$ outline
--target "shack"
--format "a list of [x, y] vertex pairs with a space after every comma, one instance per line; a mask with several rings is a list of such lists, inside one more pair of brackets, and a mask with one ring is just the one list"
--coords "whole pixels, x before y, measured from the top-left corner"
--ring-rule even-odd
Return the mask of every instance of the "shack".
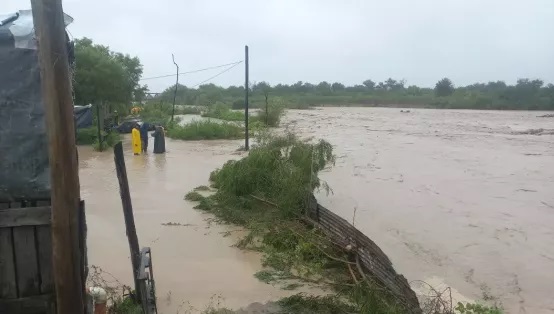
[[[41, 92], [41, 81], [33, 19], [31, 10], [22, 10], [15, 13], [0, 15], [0, 313], [55, 313], [56, 308], [52, 262], [51, 214], [50, 197], [50, 172], [45, 117]], [[74, 209], [79, 212], [79, 244], [81, 253], [79, 263], [81, 277], [86, 278], [86, 259], [83, 203], [80, 207]], [[66, 33], [69, 63], [73, 65], [73, 45]], [[74, 20], [69, 16], [64, 14], [64, 21], [66, 26]]]

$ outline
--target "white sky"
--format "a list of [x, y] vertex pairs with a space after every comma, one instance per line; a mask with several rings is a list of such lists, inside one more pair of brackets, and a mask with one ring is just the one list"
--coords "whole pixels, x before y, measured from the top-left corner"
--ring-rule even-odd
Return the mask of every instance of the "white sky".
[[[548, 82], [554, 82], [554, 0], [334, 0], [155, 0], [64, 0], [64, 11], [76, 19], [69, 29], [74, 37], [90, 37], [97, 43], [108, 45], [113, 50], [139, 56], [144, 66], [144, 77], [175, 73], [175, 69], [170, 56], [174, 53], [182, 71], [193, 70], [243, 59], [245, 43], [250, 47], [250, 80], [290, 84], [300, 80], [315, 83], [325, 80], [332, 82], [337, 81], [347, 84], [358, 84], [367, 79], [382, 81], [389, 77], [407, 80], [407, 84], [433, 86], [438, 79], [447, 76], [457, 85], [463, 85], [494, 80], [503, 80], [511, 84], [519, 77], [540, 78]], [[242, 64], [212, 81], [221, 85], [240, 85], [245, 82]], [[0, 14], [30, 8], [30, 0], [0, 0]], [[180, 83], [192, 85], [216, 74], [220, 69], [181, 77]], [[174, 83], [174, 78], [147, 81], [151, 91], [160, 91]]]

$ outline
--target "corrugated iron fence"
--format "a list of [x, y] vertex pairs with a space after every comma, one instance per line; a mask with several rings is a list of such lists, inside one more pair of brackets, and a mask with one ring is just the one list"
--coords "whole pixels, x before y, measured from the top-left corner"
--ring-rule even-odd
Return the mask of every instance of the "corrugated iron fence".
[[365, 274], [378, 284], [382, 286], [392, 293], [397, 300], [406, 307], [406, 312], [417, 314], [422, 313], [416, 294], [411, 288], [407, 280], [401, 275], [396, 273], [391, 262], [384, 252], [371, 240], [351, 224], [345, 220], [319, 204], [313, 199], [306, 213], [310, 222], [320, 229], [329, 237], [331, 241], [340, 246], [345, 250], [354, 253], [358, 265]]

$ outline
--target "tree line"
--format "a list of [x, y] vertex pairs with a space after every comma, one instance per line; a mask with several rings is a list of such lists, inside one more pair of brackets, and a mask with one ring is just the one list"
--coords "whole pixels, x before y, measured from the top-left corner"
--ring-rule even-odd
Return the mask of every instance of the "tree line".
[[[266, 82], [250, 82], [249, 91], [253, 107], [262, 107], [269, 97], [280, 97], [292, 108], [301, 108], [317, 105], [331, 105], [392, 106], [467, 109], [554, 110], [554, 86], [539, 79], [520, 78], [512, 85], [499, 81], [484, 83], [477, 83], [465, 86], [457, 86], [448, 78], [440, 79], [433, 88], [419, 87], [415, 85], [408, 85], [406, 81], [390, 78], [381, 82], [376, 82], [370, 79], [354, 85], [348, 86], [341, 83], [324, 81], [317, 84], [299, 81], [293, 84], [281, 84], [271, 85]], [[89, 104], [102, 105], [106, 111], [127, 110], [133, 102], [164, 102], [169, 103], [173, 101], [174, 85], [170, 86], [155, 98], [145, 97], [149, 87], [140, 84], [143, 70], [143, 66], [138, 58], [112, 51], [106, 46], [95, 44], [88, 38], [75, 40], [75, 55], [76, 59], [74, 81], [75, 103], [81, 105]], [[178, 104], [203, 106], [219, 102], [227, 103], [236, 109], [244, 107], [244, 86], [223, 87], [212, 84], [203, 84], [194, 89], [178, 84], [176, 100]]]

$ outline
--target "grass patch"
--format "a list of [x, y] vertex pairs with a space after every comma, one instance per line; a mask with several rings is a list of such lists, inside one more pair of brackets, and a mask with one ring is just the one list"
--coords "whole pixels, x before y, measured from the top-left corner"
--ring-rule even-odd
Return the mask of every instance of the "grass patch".
[[208, 106], [208, 111], [201, 115], [204, 117], [215, 118], [228, 121], [244, 121], [245, 117], [244, 112], [231, 110], [231, 106], [225, 104], [221, 102], [216, 102], [215, 104]]
[[175, 124], [168, 128], [167, 132], [167, 136], [171, 138], [185, 140], [204, 140], [227, 139], [238, 139], [243, 137], [243, 129], [238, 125], [231, 123], [220, 123], [208, 120], [206, 121], [193, 121], [183, 126]]
[[211, 189], [210, 187], [205, 185], [202, 185], [197, 187], [193, 190], [198, 191], [210, 191]]
[[[95, 150], [98, 151], [100, 150], [100, 144], [98, 140], [98, 131], [96, 127], [91, 127], [89, 128], [78, 129], [76, 135], [76, 141], [77, 145], [92, 145]], [[106, 150], [110, 147], [113, 147], [116, 143], [120, 141], [120, 134], [116, 132], [109, 132], [101, 131], [101, 135], [103, 138], [102, 146], [102, 150]]]
[[199, 193], [195, 191], [191, 191], [185, 195], [185, 200], [191, 201], [195, 201], [198, 202], [202, 201], [205, 197], [203, 196]]

